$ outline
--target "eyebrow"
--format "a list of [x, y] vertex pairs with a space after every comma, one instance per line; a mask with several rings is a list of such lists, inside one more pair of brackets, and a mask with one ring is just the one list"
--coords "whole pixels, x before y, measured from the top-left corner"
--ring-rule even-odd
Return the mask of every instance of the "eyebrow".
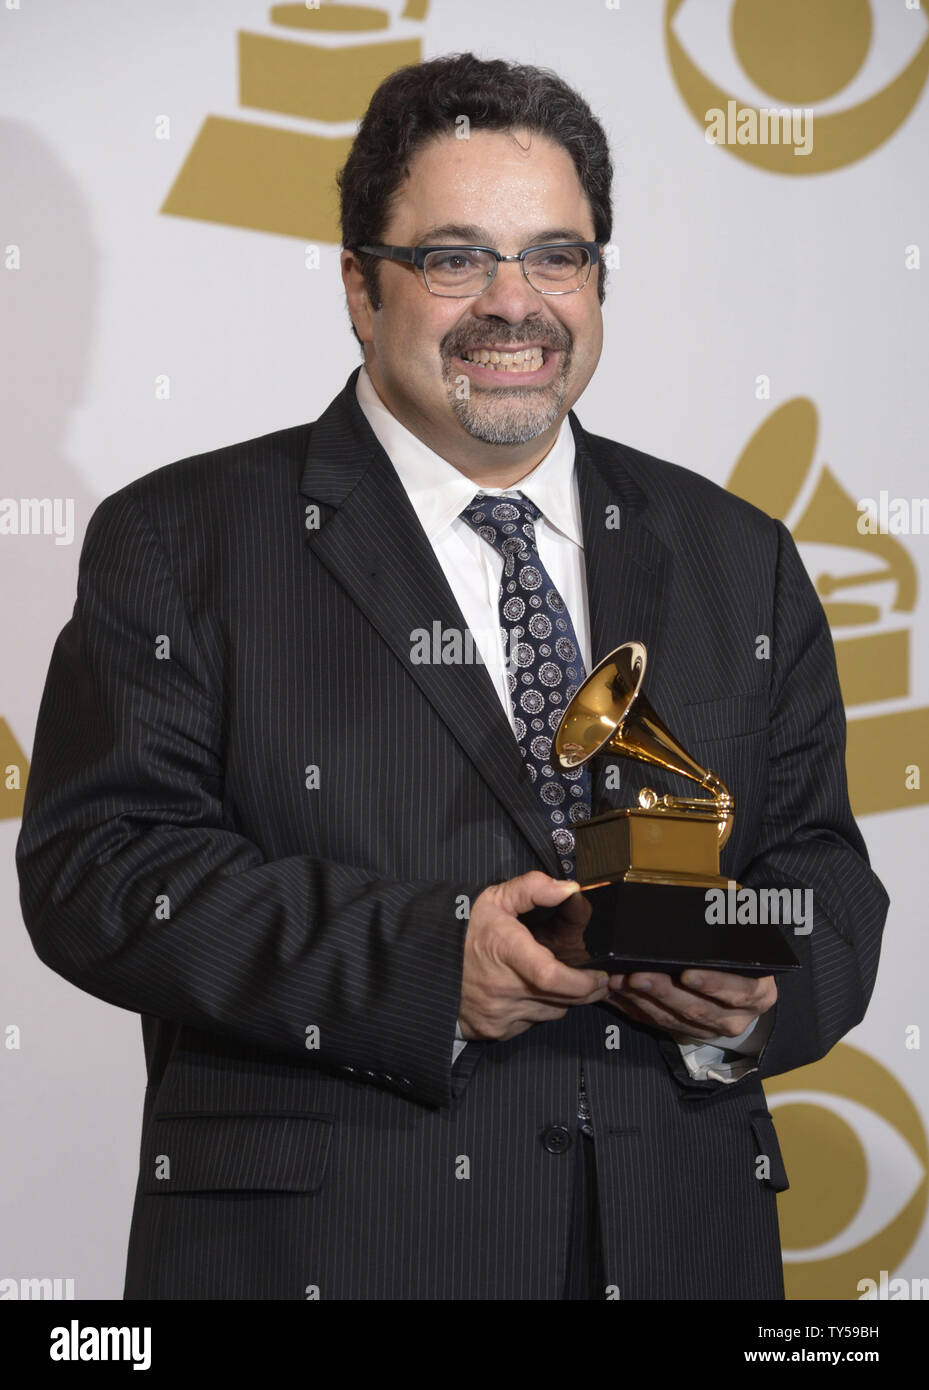
[[[413, 245], [422, 245], [430, 243], [443, 244], [447, 242], [462, 244], [491, 246], [493, 243], [491, 235], [486, 228], [471, 224], [444, 224], [432, 226], [416, 234]], [[575, 228], [548, 228], [534, 235], [525, 245], [530, 246], [556, 241], [585, 241], [589, 239]]]

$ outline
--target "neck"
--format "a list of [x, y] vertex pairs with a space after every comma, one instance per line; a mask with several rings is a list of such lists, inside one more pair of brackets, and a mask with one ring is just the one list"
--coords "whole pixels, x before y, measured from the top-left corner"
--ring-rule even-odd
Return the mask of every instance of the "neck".
[[504, 460], [500, 458], [499, 446], [484, 445], [484, 451], [490, 451], [490, 456], [476, 459], [449, 457], [437, 447], [437, 452], [479, 487], [508, 489], [512, 487], [530, 475], [550, 452], [561, 425], [560, 419], [552, 430], [532, 441], [533, 449], [531, 453], [521, 458]]

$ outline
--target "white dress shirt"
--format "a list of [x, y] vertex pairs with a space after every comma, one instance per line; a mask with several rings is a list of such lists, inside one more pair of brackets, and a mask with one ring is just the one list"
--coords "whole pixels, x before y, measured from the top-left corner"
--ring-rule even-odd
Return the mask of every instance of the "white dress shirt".
[[[590, 632], [579, 496], [575, 476], [575, 441], [567, 416], [550, 450], [534, 470], [509, 489], [480, 487], [417, 438], [383, 405], [363, 365], [355, 387], [359, 405], [392, 463], [449, 584], [515, 734], [515, 722], [506, 681], [506, 660], [497, 603], [504, 558], [459, 515], [479, 491], [496, 496], [519, 492], [537, 506], [543, 516], [534, 524], [538, 554], [570, 612], [587, 671], [591, 670]], [[697, 1078], [733, 1082], [750, 1070], [770, 1032], [771, 1010], [738, 1037], [678, 1044], [688, 1070]], [[467, 1044], [457, 1026], [453, 1063]], [[744, 1054], [742, 1058], [725, 1058], [725, 1051]]]

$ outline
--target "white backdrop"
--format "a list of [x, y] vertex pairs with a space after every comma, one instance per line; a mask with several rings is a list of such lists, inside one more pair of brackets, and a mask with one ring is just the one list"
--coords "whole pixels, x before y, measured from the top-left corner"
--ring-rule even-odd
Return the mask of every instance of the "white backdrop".
[[[285, 28], [259, 0], [0, 0], [0, 307], [2, 323], [0, 498], [47, 497], [73, 501], [73, 538], [0, 532], [0, 719], [0, 909], [3, 926], [0, 982], [0, 1297], [12, 1297], [24, 1278], [71, 1279], [76, 1298], [120, 1298], [135, 1175], [145, 1074], [138, 1018], [80, 993], [37, 961], [21, 920], [14, 857], [21, 794], [13, 767], [25, 771], [51, 647], [71, 612], [81, 537], [98, 500], [133, 478], [177, 458], [317, 417], [360, 360], [344, 307], [336, 246], [317, 231], [289, 235], [159, 211], [209, 114], [290, 132], [349, 136], [355, 126], [240, 106], [237, 82], [237, 32], [342, 49], [360, 37]], [[919, 64], [929, 33], [926, 11], [904, 0], [845, 0], [851, 34], [841, 88], [814, 105], [814, 153], [783, 174], [707, 142], [672, 68], [666, 23], [695, 65], [741, 101], [785, 106], [785, 98], [761, 89], [732, 42], [730, 0], [571, 0], [429, 0], [395, 2], [384, 35], [420, 42], [423, 57], [464, 50], [552, 67], [583, 93], [606, 127], [616, 159], [614, 252], [602, 363], [576, 410], [586, 427], [726, 482], [756, 429], [795, 397], [811, 400], [820, 425], [811, 460], [784, 457], [784, 470], [802, 477], [787, 520], [794, 526], [829, 468], [849, 499], [926, 493], [924, 442], [929, 432], [927, 272], [917, 265], [929, 213], [925, 174], [929, 102]], [[893, 898], [876, 992], [865, 1021], [832, 1056], [833, 1070], [807, 1069], [766, 1088], [783, 1136], [792, 1189], [781, 1200], [789, 1289], [794, 1296], [855, 1297], [859, 1278], [929, 1276], [926, 1141], [929, 1083], [916, 1029], [925, 1022], [926, 915], [920, 871], [929, 827], [926, 791], [887, 772], [882, 724], [867, 745], [882, 808], [860, 818], [873, 862]], [[916, 577], [916, 604], [894, 612], [892, 581], [842, 589], [839, 598], [861, 600], [860, 622], [833, 631], [837, 639], [902, 631], [910, 663], [895, 669], [896, 691], [849, 703], [849, 719], [914, 712], [904, 759], [929, 781], [929, 742], [917, 738], [929, 699], [928, 538], [902, 534], [896, 568]], [[816, 122], [888, 89], [899, 108], [887, 137], [863, 157], [820, 169]], [[802, 551], [815, 577], [830, 544], [832, 572], [866, 571], [881, 562], [839, 551], [818, 513]], [[760, 0], [759, 23], [788, 25], [796, 6]], [[896, 99], [899, 74], [916, 61], [912, 100]], [[869, 770], [859, 756], [853, 780], [867, 803]], [[834, 3], [806, 0], [806, 7], [835, 25]], [[307, 242], [319, 245], [319, 268], [307, 268]], [[763, 43], [752, 52], [764, 62], [777, 46]]]

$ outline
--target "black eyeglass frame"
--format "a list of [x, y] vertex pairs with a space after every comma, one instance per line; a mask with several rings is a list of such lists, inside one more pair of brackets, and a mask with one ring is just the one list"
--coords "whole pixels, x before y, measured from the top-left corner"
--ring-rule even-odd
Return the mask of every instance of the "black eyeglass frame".
[[[412, 265], [421, 271], [426, 289], [438, 297], [465, 298], [477, 297], [489, 288], [496, 276], [496, 267], [483, 288], [472, 294], [447, 295], [439, 294], [429, 286], [425, 272], [425, 259], [431, 252], [468, 251], [484, 251], [495, 258], [496, 263], [520, 261], [525, 280], [537, 293], [548, 295], [559, 295], [580, 292], [589, 282], [591, 268], [600, 262], [600, 243], [580, 241], [562, 242], [531, 245], [515, 255], [503, 255], [493, 248], [485, 246], [453, 244], [404, 247], [381, 244], [358, 245], [349, 249]], [[524, 258], [534, 252], [555, 249], [569, 249], [578, 247], [585, 249], [589, 258], [587, 277], [581, 285], [568, 290], [540, 290], [530, 281]]]

